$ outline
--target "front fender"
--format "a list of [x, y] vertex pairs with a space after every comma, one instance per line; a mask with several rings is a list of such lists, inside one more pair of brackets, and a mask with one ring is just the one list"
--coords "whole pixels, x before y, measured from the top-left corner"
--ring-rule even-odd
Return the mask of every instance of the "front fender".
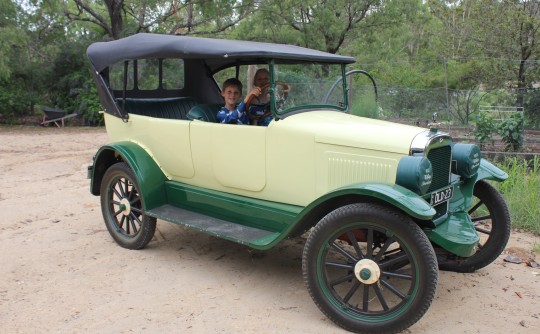
[[167, 199], [164, 184], [166, 177], [154, 160], [142, 147], [132, 142], [125, 141], [108, 144], [101, 147], [95, 155], [91, 176], [91, 193], [98, 196], [100, 193], [101, 182], [106, 171], [112, 164], [122, 161], [128, 164], [134, 173], [140, 188], [141, 196], [145, 205], [144, 211], [166, 204]]
[[501, 182], [507, 179], [508, 175], [502, 170], [485, 159], [481, 159], [478, 172], [474, 178], [466, 179], [460, 184], [455, 185], [454, 191], [454, 195], [450, 202], [449, 212], [455, 212], [465, 211], [471, 206], [473, 199], [474, 185], [481, 180], [488, 180]]
[[325, 202], [331, 201], [333, 198], [346, 197], [351, 195], [377, 199], [398, 208], [413, 217], [422, 220], [430, 220], [436, 214], [436, 210], [429, 205], [424, 199], [413, 192], [405, 188], [398, 185], [388, 184], [356, 183], [339, 188], [328, 193], [319, 198], [310, 204], [303, 210], [308, 212]]
[[484, 179], [496, 181], [501, 182], [508, 178], [508, 174], [485, 159], [481, 159], [479, 169], [477, 175], [476, 181]]

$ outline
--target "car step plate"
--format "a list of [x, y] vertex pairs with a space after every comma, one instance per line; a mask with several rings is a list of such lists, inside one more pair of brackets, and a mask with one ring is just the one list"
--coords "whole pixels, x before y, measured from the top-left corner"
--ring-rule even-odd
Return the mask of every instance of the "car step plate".
[[241, 243], [252, 243], [263, 238], [275, 235], [277, 233], [248, 226], [238, 224], [215, 218], [209, 216], [168, 205], [164, 205], [146, 212], [148, 215], [154, 217], [201, 231], [220, 237]]

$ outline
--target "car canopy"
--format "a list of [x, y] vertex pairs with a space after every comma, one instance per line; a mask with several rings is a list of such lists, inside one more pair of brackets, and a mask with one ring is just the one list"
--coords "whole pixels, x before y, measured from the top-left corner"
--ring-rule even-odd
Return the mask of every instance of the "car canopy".
[[292, 45], [245, 41], [181, 36], [157, 34], [141, 33], [121, 39], [107, 42], [98, 42], [91, 45], [87, 51], [87, 55], [96, 71], [100, 72], [114, 63], [132, 59], [159, 58], [204, 59], [212, 72], [225, 67], [231, 66], [237, 63], [260, 62], [267, 62], [272, 59], [282, 62], [316, 62], [346, 64], [355, 62], [355, 58], [337, 55]]

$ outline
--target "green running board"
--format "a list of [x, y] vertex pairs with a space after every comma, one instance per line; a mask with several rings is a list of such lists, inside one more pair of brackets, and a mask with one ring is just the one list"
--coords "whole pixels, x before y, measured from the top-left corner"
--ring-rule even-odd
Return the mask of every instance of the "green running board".
[[215, 236], [249, 246], [256, 249], [268, 249], [270, 244], [280, 237], [280, 233], [243, 225], [215, 218], [202, 214], [190, 211], [167, 204], [153, 209], [146, 212], [147, 215], [153, 217], [166, 221], [177, 224]]

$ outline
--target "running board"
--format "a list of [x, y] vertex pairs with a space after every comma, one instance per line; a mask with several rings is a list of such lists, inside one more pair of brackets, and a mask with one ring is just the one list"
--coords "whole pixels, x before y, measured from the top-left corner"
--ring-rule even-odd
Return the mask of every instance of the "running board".
[[229, 240], [258, 249], [268, 249], [270, 245], [274, 241], [280, 236], [280, 232], [274, 232], [234, 223], [205, 215], [166, 204], [148, 211], [145, 213], [149, 216], [173, 223], [181, 225], [215, 236]]

